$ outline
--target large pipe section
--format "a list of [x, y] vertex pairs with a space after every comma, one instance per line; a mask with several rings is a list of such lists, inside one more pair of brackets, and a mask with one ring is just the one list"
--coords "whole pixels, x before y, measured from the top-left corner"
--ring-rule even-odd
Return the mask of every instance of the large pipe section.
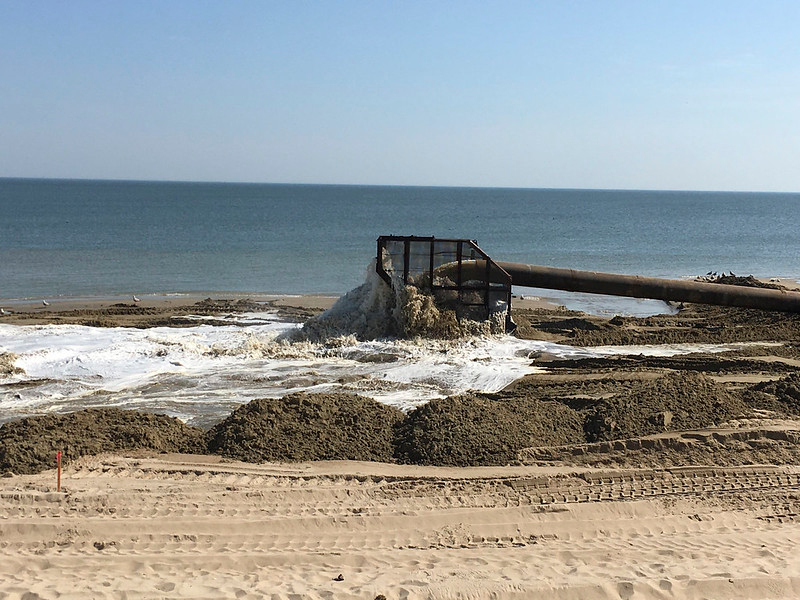
[[773, 289], [678, 280], [574, 270], [505, 262], [495, 262], [499, 267], [511, 275], [512, 285], [611, 295], [709, 304], [791, 312], [800, 312], [800, 293]]
[[[511, 277], [513, 286], [518, 286], [641, 298], [658, 299], [668, 301], [688, 302], [789, 312], [800, 312], [800, 293], [773, 289], [679, 280], [585, 271], [494, 261], [496, 265], [508, 273]], [[462, 278], [472, 268], [479, 269], [475, 273], [485, 272], [485, 261], [464, 261], [462, 265]]]

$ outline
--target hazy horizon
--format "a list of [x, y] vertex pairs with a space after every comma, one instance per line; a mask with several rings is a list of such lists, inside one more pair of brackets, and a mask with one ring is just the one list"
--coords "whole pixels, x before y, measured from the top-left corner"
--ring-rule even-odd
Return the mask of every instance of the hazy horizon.
[[34, 177], [0, 176], [0, 180], [35, 180], [54, 181], [140, 183], [210, 184], [231, 185], [322, 186], [355, 187], [389, 187], [412, 188], [448, 188], [516, 190], [567, 191], [603, 191], [673, 193], [717, 193], [728, 194], [732, 193], [751, 194], [800, 194], [800, 192], [790, 191], [736, 190], [722, 190], [631, 188], [589, 188], [567, 187], [544, 187], [471, 185], [401, 184], [357, 183], [300, 182], [282, 181], [244, 181], [225, 180], [147, 179], [113, 178], [59, 177]]

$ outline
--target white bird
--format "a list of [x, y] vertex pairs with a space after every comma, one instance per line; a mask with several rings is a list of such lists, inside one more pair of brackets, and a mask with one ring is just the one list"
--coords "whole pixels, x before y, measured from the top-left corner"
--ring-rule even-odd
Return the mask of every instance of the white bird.
[[134, 303], [136, 303], [140, 302], [140, 300], [137, 296], [133, 295], [133, 299]]
[[42, 300], [43, 307], [44, 306], [49, 306], [49, 302], [45, 301], [47, 300]]
[[5, 309], [1, 308], [0, 309], [0, 313], [1, 315], [5, 315], [9, 314]]

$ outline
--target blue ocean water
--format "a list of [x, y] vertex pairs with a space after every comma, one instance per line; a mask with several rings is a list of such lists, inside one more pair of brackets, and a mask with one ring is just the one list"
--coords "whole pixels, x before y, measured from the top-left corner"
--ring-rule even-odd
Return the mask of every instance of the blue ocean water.
[[340, 294], [358, 285], [375, 251], [375, 238], [384, 234], [471, 238], [495, 259], [561, 267], [674, 278], [688, 277], [712, 271], [800, 279], [800, 194], [737, 193], [308, 185], [0, 179], [0, 299], [75, 297], [192, 292], [313, 293]]

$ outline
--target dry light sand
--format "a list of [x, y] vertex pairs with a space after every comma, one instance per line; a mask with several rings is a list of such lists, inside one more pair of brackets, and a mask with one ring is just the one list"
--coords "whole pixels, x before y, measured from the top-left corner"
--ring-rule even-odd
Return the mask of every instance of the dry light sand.
[[0, 479], [0, 598], [337, 598], [611, 598], [791, 598], [800, 596], [800, 517], [797, 510], [798, 469], [744, 467], [699, 471], [622, 471], [590, 474], [538, 467], [440, 468], [349, 462], [252, 465], [206, 456], [166, 455], [160, 457], [104, 455], [77, 460], [64, 472], [62, 493], [55, 492], [56, 471]]

